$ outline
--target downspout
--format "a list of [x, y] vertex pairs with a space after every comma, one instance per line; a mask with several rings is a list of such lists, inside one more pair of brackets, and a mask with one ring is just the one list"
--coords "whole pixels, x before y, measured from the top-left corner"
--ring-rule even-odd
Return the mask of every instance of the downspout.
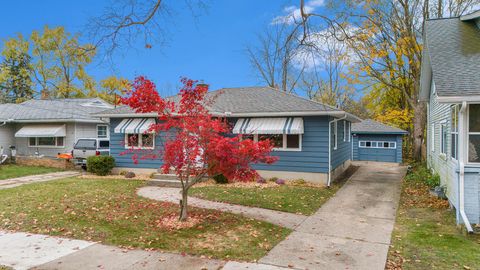
[[464, 154], [465, 149], [465, 145], [464, 140], [466, 138], [465, 129], [465, 114], [467, 106], [467, 102], [463, 100], [461, 108], [459, 112], [459, 136], [458, 141], [459, 139], [458, 145], [460, 146], [458, 150], [459, 151], [458, 155], [459, 173], [459, 209], [460, 215], [463, 221], [468, 232], [471, 233], [473, 232], [471, 225], [465, 212], [464, 199], [465, 201], [464, 190], [465, 166], [464, 160], [465, 152]]
[[[328, 150], [329, 148], [328, 155], [328, 174], [327, 187], [330, 187], [331, 183], [331, 173], [332, 169], [331, 162], [331, 153], [332, 149], [331, 142], [331, 129], [332, 123], [339, 122], [337, 121], [343, 120], [347, 118], [347, 117], [346, 113], [342, 118], [338, 118], [331, 121], [329, 121], [329, 136], [328, 143], [329, 145]], [[338, 141], [338, 129], [337, 131], [337, 143]]]

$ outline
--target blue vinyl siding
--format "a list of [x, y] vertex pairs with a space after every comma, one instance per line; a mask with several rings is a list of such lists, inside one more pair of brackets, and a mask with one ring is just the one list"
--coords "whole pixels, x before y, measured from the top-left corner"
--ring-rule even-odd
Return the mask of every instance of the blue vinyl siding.
[[[326, 116], [310, 116], [308, 117], [303, 117], [304, 123], [304, 133], [302, 136], [302, 151], [274, 151], [273, 155], [278, 156], [279, 160], [275, 163], [270, 165], [262, 164], [256, 164], [252, 166], [256, 169], [263, 170], [302, 172], [324, 173], [328, 173], [328, 122], [333, 119]], [[114, 128], [118, 125], [123, 118], [111, 118], [111, 125], [110, 133], [111, 143], [111, 155], [115, 157], [116, 161], [117, 167], [146, 168], [159, 168], [162, 164], [161, 158], [140, 160], [138, 164], [134, 164], [131, 154], [119, 155], [126, 151], [124, 144], [124, 134], [118, 134], [113, 132]], [[343, 141], [343, 121], [338, 122], [338, 149], [333, 151], [333, 140], [332, 143], [332, 170], [350, 158], [351, 154], [351, 142]], [[157, 136], [155, 142], [157, 150], [153, 152], [158, 152], [164, 140], [163, 136]], [[147, 154], [153, 151], [146, 151]]]
[[[368, 161], [389, 162], [398, 163], [402, 163], [402, 135], [390, 134], [355, 134], [353, 137], [353, 160]], [[370, 148], [359, 148], [359, 141], [375, 141], [396, 142], [396, 149]]]
[[336, 168], [342, 164], [346, 161], [351, 159], [351, 142], [348, 141], [348, 129], [344, 140], [344, 124], [348, 125], [348, 121], [341, 120], [337, 122], [337, 133], [338, 131], [337, 150], [334, 149], [333, 134], [334, 124], [332, 124], [332, 151], [331, 155], [332, 161], [332, 170]]

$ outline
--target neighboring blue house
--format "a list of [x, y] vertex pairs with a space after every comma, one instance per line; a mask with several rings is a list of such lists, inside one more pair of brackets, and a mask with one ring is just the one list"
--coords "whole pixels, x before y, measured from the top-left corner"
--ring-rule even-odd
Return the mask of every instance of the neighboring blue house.
[[[212, 115], [229, 118], [232, 123], [233, 133], [242, 134], [256, 140], [263, 138], [270, 138], [275, 142], [276, 146], [273, 154], [279, 157], [278, 161], [271, 165], [254, 165], [258, 172], [264, 177], [277, 177], [285, 179], [303, 179], [311, 182], [327, 184], [346, 169], [350, 164], [352, 151], [351, 132], [351, 123], [360, 121], [357, 117], [335, 108], [267, 87], [247, 87], [243, 88], [228, 88], [210, 92], [209, 95], [216, 95], [215, 103], [210, 107]], [[111, 155], [115, 157], [117, 166], [116, 171], [127, 170], [134, 170], [148, 172], [156, 171], [162, 164], [161, 159], [145, 159], [136, 164], [132, 162], [131, 154], [123, 154], [132, 146], [127, 144], [129, 136], [140, 135], [134, 146], [144, 148], [146, 152], [156, 153], [162, 146], [163, 140], [162, 135], [143, 134], [155, 120], [156, 114], [136, 114], [128, 107], [123, 106], [102, 112], [96, 116], [110, 118]]]
[[439, 174], [441, 179], [441, 185], [445, 187], [447, 196], [451, 204], [456, 210], [457, 223], [464, 223], [468, 230], [472, 232], [472, 224], [480, 224], [480, 11], [460, 17], [430, 20], [425, 23], [425, 40], [421, 76], [421, 95], [420, 99], [427, 102], [428, 121], [427, 126], [427, 159], [428, 165], [434, 172]]
[[370, 119], [368, 119], [352, 125], [353, 153], [353, 161], [368, 161], [383, 162], [402, 163], [402, 137], [408, 133], [404, 130], [386, 125]]

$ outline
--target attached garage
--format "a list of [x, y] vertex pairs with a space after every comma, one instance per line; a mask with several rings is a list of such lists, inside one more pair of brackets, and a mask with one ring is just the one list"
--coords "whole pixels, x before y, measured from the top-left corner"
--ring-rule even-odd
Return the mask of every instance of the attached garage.
[[401, 163], [403, 159], [402, 156], [402, 138], [407, 132], [403, 130], [380, 123], [369, 119], [358, 123], [354, 123], [352, 126], [352, 133], [353, 143], [352, 148], [353, 160], [364, 161], [386, 162], [397, 163]]

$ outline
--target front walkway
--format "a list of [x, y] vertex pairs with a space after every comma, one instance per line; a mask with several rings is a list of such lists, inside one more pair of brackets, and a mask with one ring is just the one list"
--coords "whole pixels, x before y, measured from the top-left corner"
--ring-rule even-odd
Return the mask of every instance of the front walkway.
[[64, 171], [60, 172], [50, 173], [45, 174], [33, 175], [16, 178], [12, 178], [3, 180], [0, 180], [0, 189], [3, 189], [10, 188], [26, 184], [37, 182], [41, 182], [71, 177], [80, 175], [81, 173], [77, 171]]
[[[401, 181], [405, 175], [407, 169], [401, 166], [370, 163], [368, 166], [362, 166], [337, 193], [334, 197], [327, 202], [313, 215], [309, 217], [301, 224], [286, 239], [276, 246], [263, 258], [258, 261], [266, 264], [299, 269], [359, 269], [380, 270], [384, 269], [390, 243], [391, 233], [394, 227], [396, 212], [401, 191]], [[264, 269], [260, 267], [238, 268], [236, 269]]]
[[[226, 203], [209, 201], [193, 197], [188, 197], [188, 204], [195, 207], [220, 210], [221, 211], [234, 213], [265, 221], [282, 226], [287, 228], [294, 229], [308, 217], [302, 215], [284, 212], [261, 208], [251, 207]], [[153, 187], [149, 186], [138, 189], [137, 193], [141, 196], [156, 200], [178, 203], [181, 198], [180, 188]]]

